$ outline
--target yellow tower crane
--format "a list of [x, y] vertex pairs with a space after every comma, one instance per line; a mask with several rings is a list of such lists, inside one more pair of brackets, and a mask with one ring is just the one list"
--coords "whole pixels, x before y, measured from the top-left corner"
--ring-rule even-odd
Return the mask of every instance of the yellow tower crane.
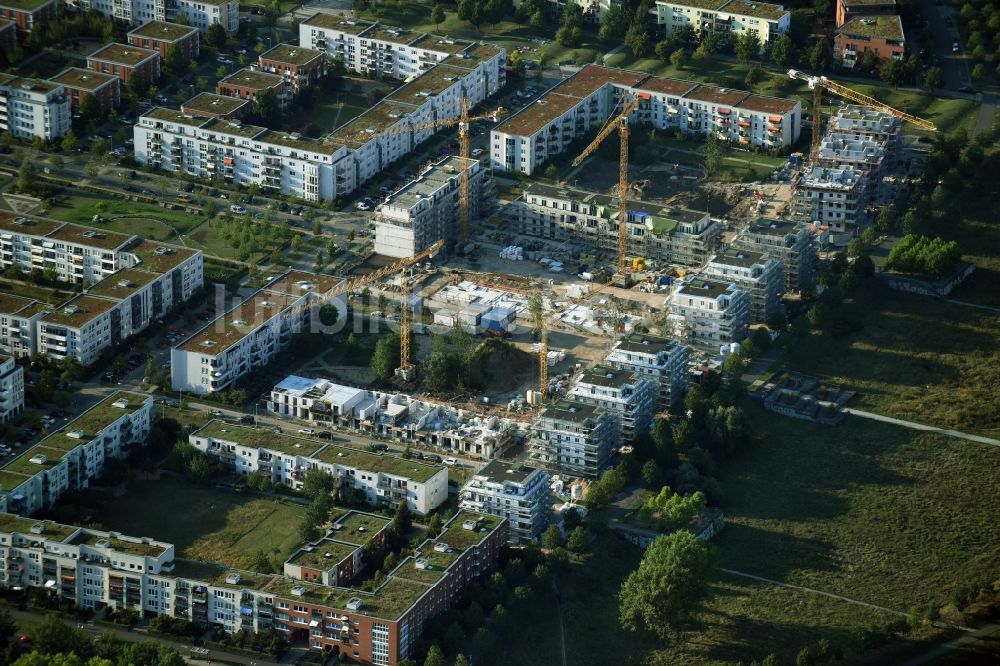
[[637, 108], [639, 103], [639, 96], [634, 96], [624, 106], [621, 113], [615, 118], [606, 124], [594, 139], [572, 163], [574, 167], [578, 166], [588, 157], [594, 153], [601, 144], [614, 130], [618, 129], [620, 137], [619, 209], [618, 258], [617, 279], [627, 287], [628, 266], [626, 261], [627, 245], [627, 202], [629, 190], [628, 175], [628, 147], [629, 129], [628, 118], [631, 112]]
[[358, 133], [358, 141], [368, 141], [376, 137], [385, 137], [411, 133], [427, 129], [436, 130], [457, 126], [459, 130], [460, 148], [459, 153], [462, 163], [462, 167], [460, 175], [460, 226], [458, 236], [458, 243], [464, 243], [468, 238], [469, 208], [469, 191], [468, 166], [471, 159], [470, 152], [470, 127], [472, 122], [489, 119], [495, 121], [506, 113], [505, 107], [499, 107], [491, 112], [469, 117], [467, 97], [463, 96], [461, 102], [461, 112], [458, 118], [443, 119], [428, 123], [412, 124], [387, 130], [383, 132], [374, 134], [366, 132]]
[[820, 114], [822, 91], [824, 90], [855, 103], [889, 114], [898, 119], [912, 124], [919, 128], [933, 132], [937, 132], [937, 127], [930, 122], [894, 108], [881, 102], [874, 98], [856, 91], [833, 81], [824, 76], [815, 76], [791, 68], [788, 72], [789, 77], [796, 80], [805, 81], [813, 92], [813, 123], [811, 139], [811, 149], [814, 157], [819, 148], [821, 135], [821, 112]]
[[399, 268], [400, 272], [401, 294], [400, 327], [400, 367], [395, 374], [405, 381], [412, 381], [415, 369], [411, 362], [411, 332], [410, 285], [408, 271], [413, 265], [425, 258], [433, 257], [444, 245], [444, 240], [438, 240], [431, 246], [411, 257], [403, 260], [394, 265], [402, 264]]

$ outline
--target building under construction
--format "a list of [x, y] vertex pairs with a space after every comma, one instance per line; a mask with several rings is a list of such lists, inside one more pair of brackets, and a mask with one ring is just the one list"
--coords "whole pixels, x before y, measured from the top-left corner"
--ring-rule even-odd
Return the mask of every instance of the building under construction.
[[[532, 183], [523, 193], [520, 199], [509, 207], [520, 233], [556, 240], [583, 244], [595, 249], [618, 252], [619, 214], [618, 197], [577, 189]], [[705, 212], [644, 201], [628, 201], [627, 254], [632, 257], [641, 257], [648, 261], [689, 266], [701, 266], [718, 246], [721, 238], [721, 227]]]
[[751, 222], [737, 234], [733, 241], [733, 247], [767, 254], [781, 261], [785, 293], [798, 292], [814, 285], [816, 268], [818, 262], [816, 236], [810, 225], [785, 219], [757, 218]]

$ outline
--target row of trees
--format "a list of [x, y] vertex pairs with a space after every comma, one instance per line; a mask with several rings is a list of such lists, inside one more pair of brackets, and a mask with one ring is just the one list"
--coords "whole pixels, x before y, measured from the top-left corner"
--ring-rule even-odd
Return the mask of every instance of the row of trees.
[[909, 234], [903, 237], [891, 250], [886, 261], [886, 268], [903, 272], [938, 278], [948, 274], [961, 260], [961, 252], [956, 241], [946, 241], [939, 237], [931, 238], [926, 236]]

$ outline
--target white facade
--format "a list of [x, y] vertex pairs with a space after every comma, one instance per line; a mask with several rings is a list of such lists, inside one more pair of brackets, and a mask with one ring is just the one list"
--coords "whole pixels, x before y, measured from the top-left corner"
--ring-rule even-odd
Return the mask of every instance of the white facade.
[[231, 389], [237, 380], [256, 369], [264, 366], [290, 343], [293, 333], [309, 330], [314, 310], [324, 303], [323, 296], [342, 282], [340, 278], [299, 271], [290, 271], [206, 325], [171, 350], [171, 381], [173, 390], [208, 393]]
[[785, 292], [798, 292], [813, 285], [815, 280], [815, 271], [817, 260], [816, 237], [809, 224], [777, 219], [757, 218], [749, 223], [733, 240], [733, 247], [760, 253], [765, 253], [778, 259], [782, 265]]
[[425, 515], [446, 501], [448, 494], [448, 472], [443, 466], [398, 458], [387, 454], [375, 454], [359, 449], [324, 443], [320, 440], [283, 435], [275, 438], [273, 431], [240, 426], [214, 421], [189, 436], [190, 442], [195, 448], [232, 466], [240, 474], [264, 474], [273, 482], [299, 489], [309, 470], [319, 470], [333, 477], [341, 492], [351, 489], [361, 492], [370, 504], [387, 503], [392, 507], [404, 500], [416, 514]]
[[820, 145], [816, 161], [819, 166], [832, 169], [844, 169], [862, 173], [870, 178], [878, 178], [886, 164], [886, 148], [884, 143], [869, 139], [854, 139], [845, 135], [833, 133], [823, 138]]
[[684, 281], [668, 300], [668, 317], [674, 328], [675, 336], [695, 346], [710, 348], [723, 344], [741, 341], [746, 337], [750, 316], [750, 299], [747, 293], [734, 284], [697, 278]]
[[549, 501], [549, 475], [544, 470], [517, 463], [495, 459], [473, 475], [461, 490], [459, 507], [465, 510], [507, 518], [509, 523], [511, 545], [519, 545], [538, 538], [548, 523]]
[[633, 334], [617, 342], [605, 358], [604, 363], [612, 367], [629, 371], [638, 376], [645, 376], [656, 382], [659, 388], [657, 403], [661, 410], [668, 409], [673, 402], [684, 395], [687, 384], [687, 366], [690, 356], [690, 348], [671, 339], [647, 335]]
[[37, 353], [37, 331], [38, 321], [47, 310], [49, 306], [34, 300], [0, 292], [0, 354], [8, 355], [15, 358], [32, 357]]
[[596, 366], [584, 370], [575, 380], [567, 395], [583, 403], [595, 405], [616, 417], [619, 433], [618, 444], [626, 444], [650, 431], [658, 388], [652, 380], [643, 375], [635, 374], [628, 370], [614, 368], [607, 366]]
[[711, 258], [703, 271], [704, 276], [726, 283], [734, 283], [750, 296], [750, 323], [757, 324], [767, 322], [770, 317], [780, 311], [784, 285], [781, 262], [771, 256], [747, 250], [734, 249], [730, 247]]
[[40, 79], [33, 79], [0, 75], [0, 130], [7, 131], [16, 139], [30, 139], [36, 136], [49, 141], [62, 137], [71, 127], [70, 97], [62, 85]]
[[789, 30], [791, 13], [780, 5], [748, 0], [719, 0], [715, 2], [672, 0], [657, 0], [654, 12], [667, 37], [676, 30], [689, 27], [697, 34], [708, 32], [728, 33], [735, 36], [745, 33], [755, 34], [764, 47]]
[[[459, 196], [462, 162], [462, 157], [448, 157], [438, 162], [388, 197], [386, 201], [378, 206], [376, 213], [374, 250], [378, 254], [400, 258], [414, 256], [441, 239], [453, 241], [459, 238], [460, 214]], [[469, 221], [478, 218], [492, 197], [492, 182], [478, 160], [469, 160], [467, 166], [469, 189]]]
[[867, 200], [868, 180], [863, 173], [846, 169], [831, 169], [817, 166], [797, 175], [792, 184], [792, 218], [805, 222], [812, 222], [829, 227], [832, 243], [845, 244], [868, 222], [865, 208]]
[[213, 23], [220, 23], [229, 34], [237, 32], [239, 25], [239, 0], [78, 0], [78, 6], [85, 10], [95, 10], [107, 17], [123, 21], [139, 27], [152, 20], [178, 22], [182, 15], [187, 18], [187, 23], [204, 34]]
[[14, 358], [9, 356], [0, 356], [0, 423], [6, 423], [22, 413], [24, 405], [24, 375], [23, 368], [17, 364]]
[[770, 150], [786, 150], [799, 138], [801, 127], [801, 104], [796, 101], [769, 97], [687, 81], [650, 76], [644, 73], [587, 65], [577, 73], [554, 86], [543, 96], [495, 126], [491, 133], [491, 157], [493, 168], [530, 174], [546, 161], [568, 149], [574, 140], [600, 126], [619, 109], [623, 98], [637, 96], [640, 102], [629, 118], [630, 125], [637, 128], [646, 126], [702, 137], [712, 132], [719, 138], [739, 146], [755, 146]]
[[550, 471], [572, 476], [596, 478], [610, 463], [613, 449], [619, 438], [619, 424], [614, 415], [597, 406], [572, 399], [563, 399], [548, 404], [533, 425], [528, 447], [530, 461]]
[[846, 105], [839, 108], [837, 114], [829, 119], [827, 127], [827, 136], [846, 138], [856, 140], [871, 140], [883, 144], [890, 153], [900, 144], [902, 133], [902, 122], [889, 114], [858, 105]]

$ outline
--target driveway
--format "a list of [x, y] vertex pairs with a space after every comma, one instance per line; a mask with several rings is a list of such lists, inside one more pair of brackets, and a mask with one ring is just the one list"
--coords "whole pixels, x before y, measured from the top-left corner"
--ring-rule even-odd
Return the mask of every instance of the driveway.
[[957, 25], [949, 27], [945, 22], [946, 18], [950, 16], [954, 22], [957, 13], [948, 4], [937, 5], [934, 0], [919, 0], [919, 4], [922, 14], [932, 27], [933, 41], [929, 46], [933, 49], [938, 66], [942, 68], [944, 79], [944, 89], [951, 90], [956, 90], [960, 87], [971, 84], [970, 71], [968, 63], [964, 56], [964, 51], [955, 54], [952, 49], [954, 40], [960, 39]]

